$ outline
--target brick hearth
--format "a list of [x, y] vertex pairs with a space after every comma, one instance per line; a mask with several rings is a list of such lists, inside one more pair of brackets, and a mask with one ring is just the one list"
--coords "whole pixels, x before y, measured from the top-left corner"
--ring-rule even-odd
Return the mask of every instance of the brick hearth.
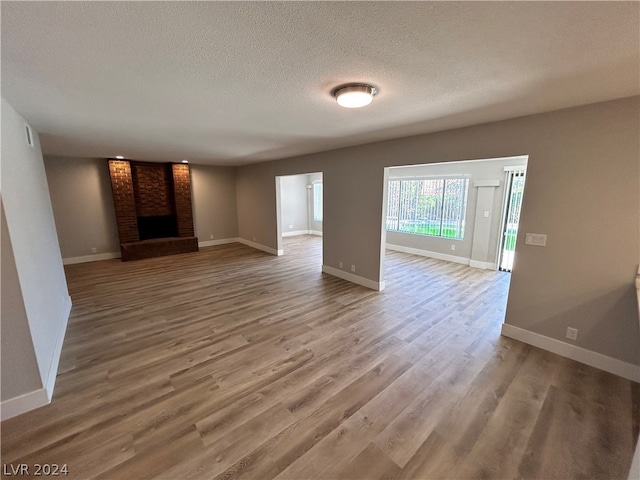
[[[198, 251], [198, 243], [194, 233], [189, 164], [182, 164], [137, 162], [122, 160], [109, 160], [109, 168], [122, 256], [123, 261]], [[155, 221], [162, 222], [164, 228], [155, 228], [142, 232], [140, 228], [149, 228]], [[163, 231], [174, 232], [169, 236], [164, 236]], [[161, 234], [162, 238], [148, 238]], [[168, 222], [171, 228], [165, 228]]]

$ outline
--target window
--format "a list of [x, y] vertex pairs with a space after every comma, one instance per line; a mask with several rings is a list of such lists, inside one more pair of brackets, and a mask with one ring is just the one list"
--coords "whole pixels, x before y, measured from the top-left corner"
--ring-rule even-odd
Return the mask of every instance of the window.
[[323, 187], [322, 183], [313, 183], [313, 221], [323, 221]]
[[390, 180], [388, 186], [388, 199], [386, 227], [388, 231], [393, 231], [457, 239], [463, 239], [465, 221], [468, 186], [468, 178], [440, 178], [396, 180]]

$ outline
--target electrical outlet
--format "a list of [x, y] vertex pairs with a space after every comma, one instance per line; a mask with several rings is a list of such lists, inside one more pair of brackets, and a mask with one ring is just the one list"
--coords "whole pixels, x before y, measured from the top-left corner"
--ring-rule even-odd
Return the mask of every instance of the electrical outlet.
[[289, 229], [293, 229], [293, 225], [288, 225], [288, 227]]
[[339, 268], [342, 269], [343, 269], [343, 263], [341, 260], [339, 263]]
[[93, 254], [97, 253], [97, 249], [96, 247], [92, 247], [91, 249], [92, 253], [95, 253]]
[[210, 236], [211, 241], [212, 240], [213, 240], [214, 237], [212, 233]]
[[253, 241], [255, 242], [256, 241], [256, 237], [254, 235], [253, 237]]
[[525, 244], [530, 245], [544, 247], [546, 246], [547, 238], [547, 234], [525, 233]]
[[452, 244], [451, 246], [451, 250], [454, 251], [455, 251], [456, 247], [456, 246]]
[[351, 267], [351, 272], [355, 272], [356, 270], [356, 266], [352, 264]]
[[566, 336], [568, 339], [576, 341], [577, 339], [578, 333], [578, 329], [570, 327], [567, 327]]

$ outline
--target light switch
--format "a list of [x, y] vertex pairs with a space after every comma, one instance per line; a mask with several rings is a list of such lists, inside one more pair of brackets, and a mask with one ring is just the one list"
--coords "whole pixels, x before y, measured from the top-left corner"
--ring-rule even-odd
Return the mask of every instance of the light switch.
[[542, 247], [546, 246], [547, 236], [546, 234], [526, 233], [525, 240], [525, 244], [529, 245], [538, 246], [542, 246]]

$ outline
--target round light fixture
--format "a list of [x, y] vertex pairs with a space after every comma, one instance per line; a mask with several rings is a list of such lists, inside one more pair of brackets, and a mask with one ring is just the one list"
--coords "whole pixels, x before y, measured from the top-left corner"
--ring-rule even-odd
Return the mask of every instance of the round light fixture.
[[118, 155], [114, 158], [121, 160], [124, 159], [124, 156]]
[[377, 93], [377, 90], [374, 86], [366, 84], [355, 83], [353, 84], [349, 84], [338, 87], [334, 90], [333, 95], [339, 105], [348, 108], [358, 108], [363, 107], [371, 103], [374, 97]]
[[181, 163], [186, 164], [190, 163], [187, 161], [189, 160], [184, 159], [186, 160], [182, 160]]

